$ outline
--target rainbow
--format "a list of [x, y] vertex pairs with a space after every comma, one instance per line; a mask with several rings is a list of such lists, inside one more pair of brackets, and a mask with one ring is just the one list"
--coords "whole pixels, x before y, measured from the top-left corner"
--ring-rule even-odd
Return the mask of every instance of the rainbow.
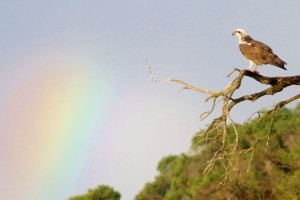
[[[56, 199], [67, 198], [66, 193], [73, 191], [80, 179], [89, 155], [91, 143], [101, 133], [110, 104], [114, 94], [114, 88], [113, 71], [109, 70], [106, 65], [99, 60], [90, 61], [76, 57], [62, 58], [57, 55], [49, 59], [44, 60], [39, 58], [37, 63], [32, 62], [33, 58], [18, 71], [13, 72], [19, 79], [10, 83], [4, 102], [5, 106], [3, 112], [5, 116], [3, 120], [4, 126], [0, 129], [6, 133], [1, 143], [4, 150], [6, 163], [1, 168], [1, 172], [11, 172], [3, 174], [9, 188], [4, 195], [9, 199], [25, 200], [40, 199], [46, 199], [44, 195], [52, 193], [49, 199]], [[59, 57], [58, 61], [49, 61]]]

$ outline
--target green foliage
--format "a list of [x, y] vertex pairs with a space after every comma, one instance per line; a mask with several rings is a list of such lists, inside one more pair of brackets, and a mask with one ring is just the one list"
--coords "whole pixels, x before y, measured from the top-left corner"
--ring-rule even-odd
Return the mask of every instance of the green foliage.
[[169, 156], [168, 156], [162, 159], [161, 160], [158, 165], [157, 168], [157, 170], [161, 173], [169, 173], [167, 172], [172, 171], [174, 164], [175, 159], [176, 161], [177, 156], [171, 155]]
[[101, 185], [94, 189], [89, 189], [87, 193], [86, 194], [70, 197], [69, 200], [119, 200], [121, 196], [119, 192], [114, 191], [114, 189], [108, 186], [104, 185]]
[[[219, 183], [224, 180], [225, 170], [221, 163], [217, 162], [211, 172], [203, 177], [203, 172], [214, 152], [218, 149], [218, 145], [205, 145], [205, 141], [201, 135], [195, 136], [192, 140], [192, 146], [200, 145], [201, 152], [192, 156], [187, 156], [183, 154], [178, 156], [167, 156], [160, 161], [157, 167], [159, 174], [152, 183], [147, 183], [141, 192], [136, 196], [135, 200], [169, 200], [222, 199], [266, 199], [264, 200], [273, 199], [300, 199], [300, 103], [293, 109], [282, 108], [276, 114], [273, 121], [273, 125], [271, 126], [271, 116], [267, 116], [262, 119], [254, 119], [241, 125], [235, 124], [239, 137], [237, 150], [246, 150], [253, 147], [253, 152], [250, 150], [236, 158], [235, 162], [237, 171], [234, 173], [227, 174], [229, 180], [222, 185]], [[228, 128], [228, 141], [234, 141], [236, 136], [232, 124]], [[269, 141], [267, 146], [267, 137], [271, 127], [270, 137]]]

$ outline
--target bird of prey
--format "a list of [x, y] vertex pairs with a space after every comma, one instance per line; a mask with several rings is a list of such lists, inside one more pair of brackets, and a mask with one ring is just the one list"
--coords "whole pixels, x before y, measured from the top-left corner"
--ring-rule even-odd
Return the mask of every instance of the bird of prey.
[[[253, 71], [257, 72], [257, 67], [264, 64], [269, 64], [283, 69], [286, 70], [285, 66], [286, 62], [282, 60], [274, 53], [273, 52], [271, 48], [265, 44], [259, 41], [253, 39], [247, 34], [245, 30], [241, 29], [235, 29], [232, 35], [236, 35], [238, 37], [240, 50], [244, 57], [250, 62], [249, 68], [252, 72]], [[254, 63], [256, 66], [253, 70], [252, 67]]]

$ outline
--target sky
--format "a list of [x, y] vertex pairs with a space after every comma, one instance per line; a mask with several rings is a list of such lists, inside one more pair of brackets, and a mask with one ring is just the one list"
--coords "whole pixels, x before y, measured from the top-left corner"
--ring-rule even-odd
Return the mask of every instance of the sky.
[[[287, 63], [287, 71], [271, 66], [263, 66], [259, 70], [262, 75], [271, 76], [286, 76], [299, 74], [300, 53], [299, 36], [300, 2], [295, 0], [286, 1], [268, 0], [223, 1], [139, 0], [120, 1], [92, 0], [46, 0], [42, 1], [34, 0], [7, 0], [0, 3], [1, 40], [0, 45], [0, 111], [0, 199], [21, 200], [64, 200], [71, 196], [84, 193], [89, 189], [101, 184], [110, 185], [120, 192], [123, 200], [131, 200], [142, 189], [146, 182], [153, 181], [157, 174], [156, 165], [162, 157], [172, 154], [178, 154], [189, 151], [191, 138], [220, 113], [217, 108], [215, 114], [203, 121], [199, 120], [200, 114], [208, 110], [211, 104], [204, 101], [207, 96], [196, 92], [183, 90], [174, 83], [152, 83], [145, 67], [145, 58], [151, 65], [156, 78], [178, 78], [196, 86], [219, 91], [235, 77], [225, 77], [234, 67], [247, 68], [249, 64], [239, 52], [237, 38], [230, 35], [235, 28], [243, 28], [255, 39], [265, 42]], [[232, 110], [232, 118], [238, 122], [242, 122], [258, 109], [269, 108], [277, 102], [299, 93], [299, 87], [291, 87], [279, 94], [263, 98], [254, 103], [241, 103]], [[246, 78], [236, 95], [240, 95], [257, 91], [266, 87]]]

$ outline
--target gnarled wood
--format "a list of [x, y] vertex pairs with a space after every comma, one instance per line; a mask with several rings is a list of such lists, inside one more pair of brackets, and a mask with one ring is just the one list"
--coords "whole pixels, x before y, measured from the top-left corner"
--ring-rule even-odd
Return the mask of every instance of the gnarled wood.
[[[173, 82], [181, 85], [184, 89], [191, 90], [209, 95], [206, 99], [206, 101], [213, 100], [213, 104], [210, 110], [201, 114], [201, 119], [203, 119], [210, 115], [214, 110], [218, 98], [222, 99], [222, 115], [212, 120], [207, 129], [200, 136], [202, 141], [209, 141], [209, 143], [220, 142], [220, 148], [216, 151], [214, 155], [208, 162], [208, 164], [203, 173], [208, 174], [213, 169], [214, 165], [217, 160], [222, 160], [227, 173], [231, 173], [228, 170], [228, 166], [233, 165], [234, 157], [243, 153], [251, 152], [253, 153], [254, 146], [248, 149], [237, 152], [238, 137], [238, 133], [234, 125], [234, 123], [230, 115], [231, 108], [244, 101], [254, 101], [264, 96], [273, 95], [280, 92], [286, 88], [293, 85], [300, 85], [300, 75], [281, 77], [268, 77], [249, 70], [242, 70], [235, 68], [228, 76], [232, 75], [235, 71], [239, 74], [225, 87], [219, 91], [215, 91], [203, 88], [196, 87], [189, 84], [184, 81], [177, 79], [168, 78], [161, 80], [155, 78], [150, 66], [146, 61], [146, 66], [148, 69], [152, 82]], [[241, 85], [244, 77], [248, 77], [262, 84], [270, 86], [268, 88], [254, 93], [248, 94], [238, 97], [233, 97], [235, 92]], [[288, 98], [288, 99], [277, 103], [274, 108], [266, 113], [264, 114], [267, 115], [272, 114], [269, 133], [266, 137], [267, 139], [266, 146], [267, 148], [270, 133], [272, 126], [274, 114], [282, 107], [300, 98], [300, 93], [292, 97]], [[227, 141], [228, 133], [228, 120], [233, 126], [235, 133], [235, 140], [232, 142]], [[224, 177], [229, 177], [226, 173]], [[247, 171], [249, 171], [250, 165], [249, 167]]]

